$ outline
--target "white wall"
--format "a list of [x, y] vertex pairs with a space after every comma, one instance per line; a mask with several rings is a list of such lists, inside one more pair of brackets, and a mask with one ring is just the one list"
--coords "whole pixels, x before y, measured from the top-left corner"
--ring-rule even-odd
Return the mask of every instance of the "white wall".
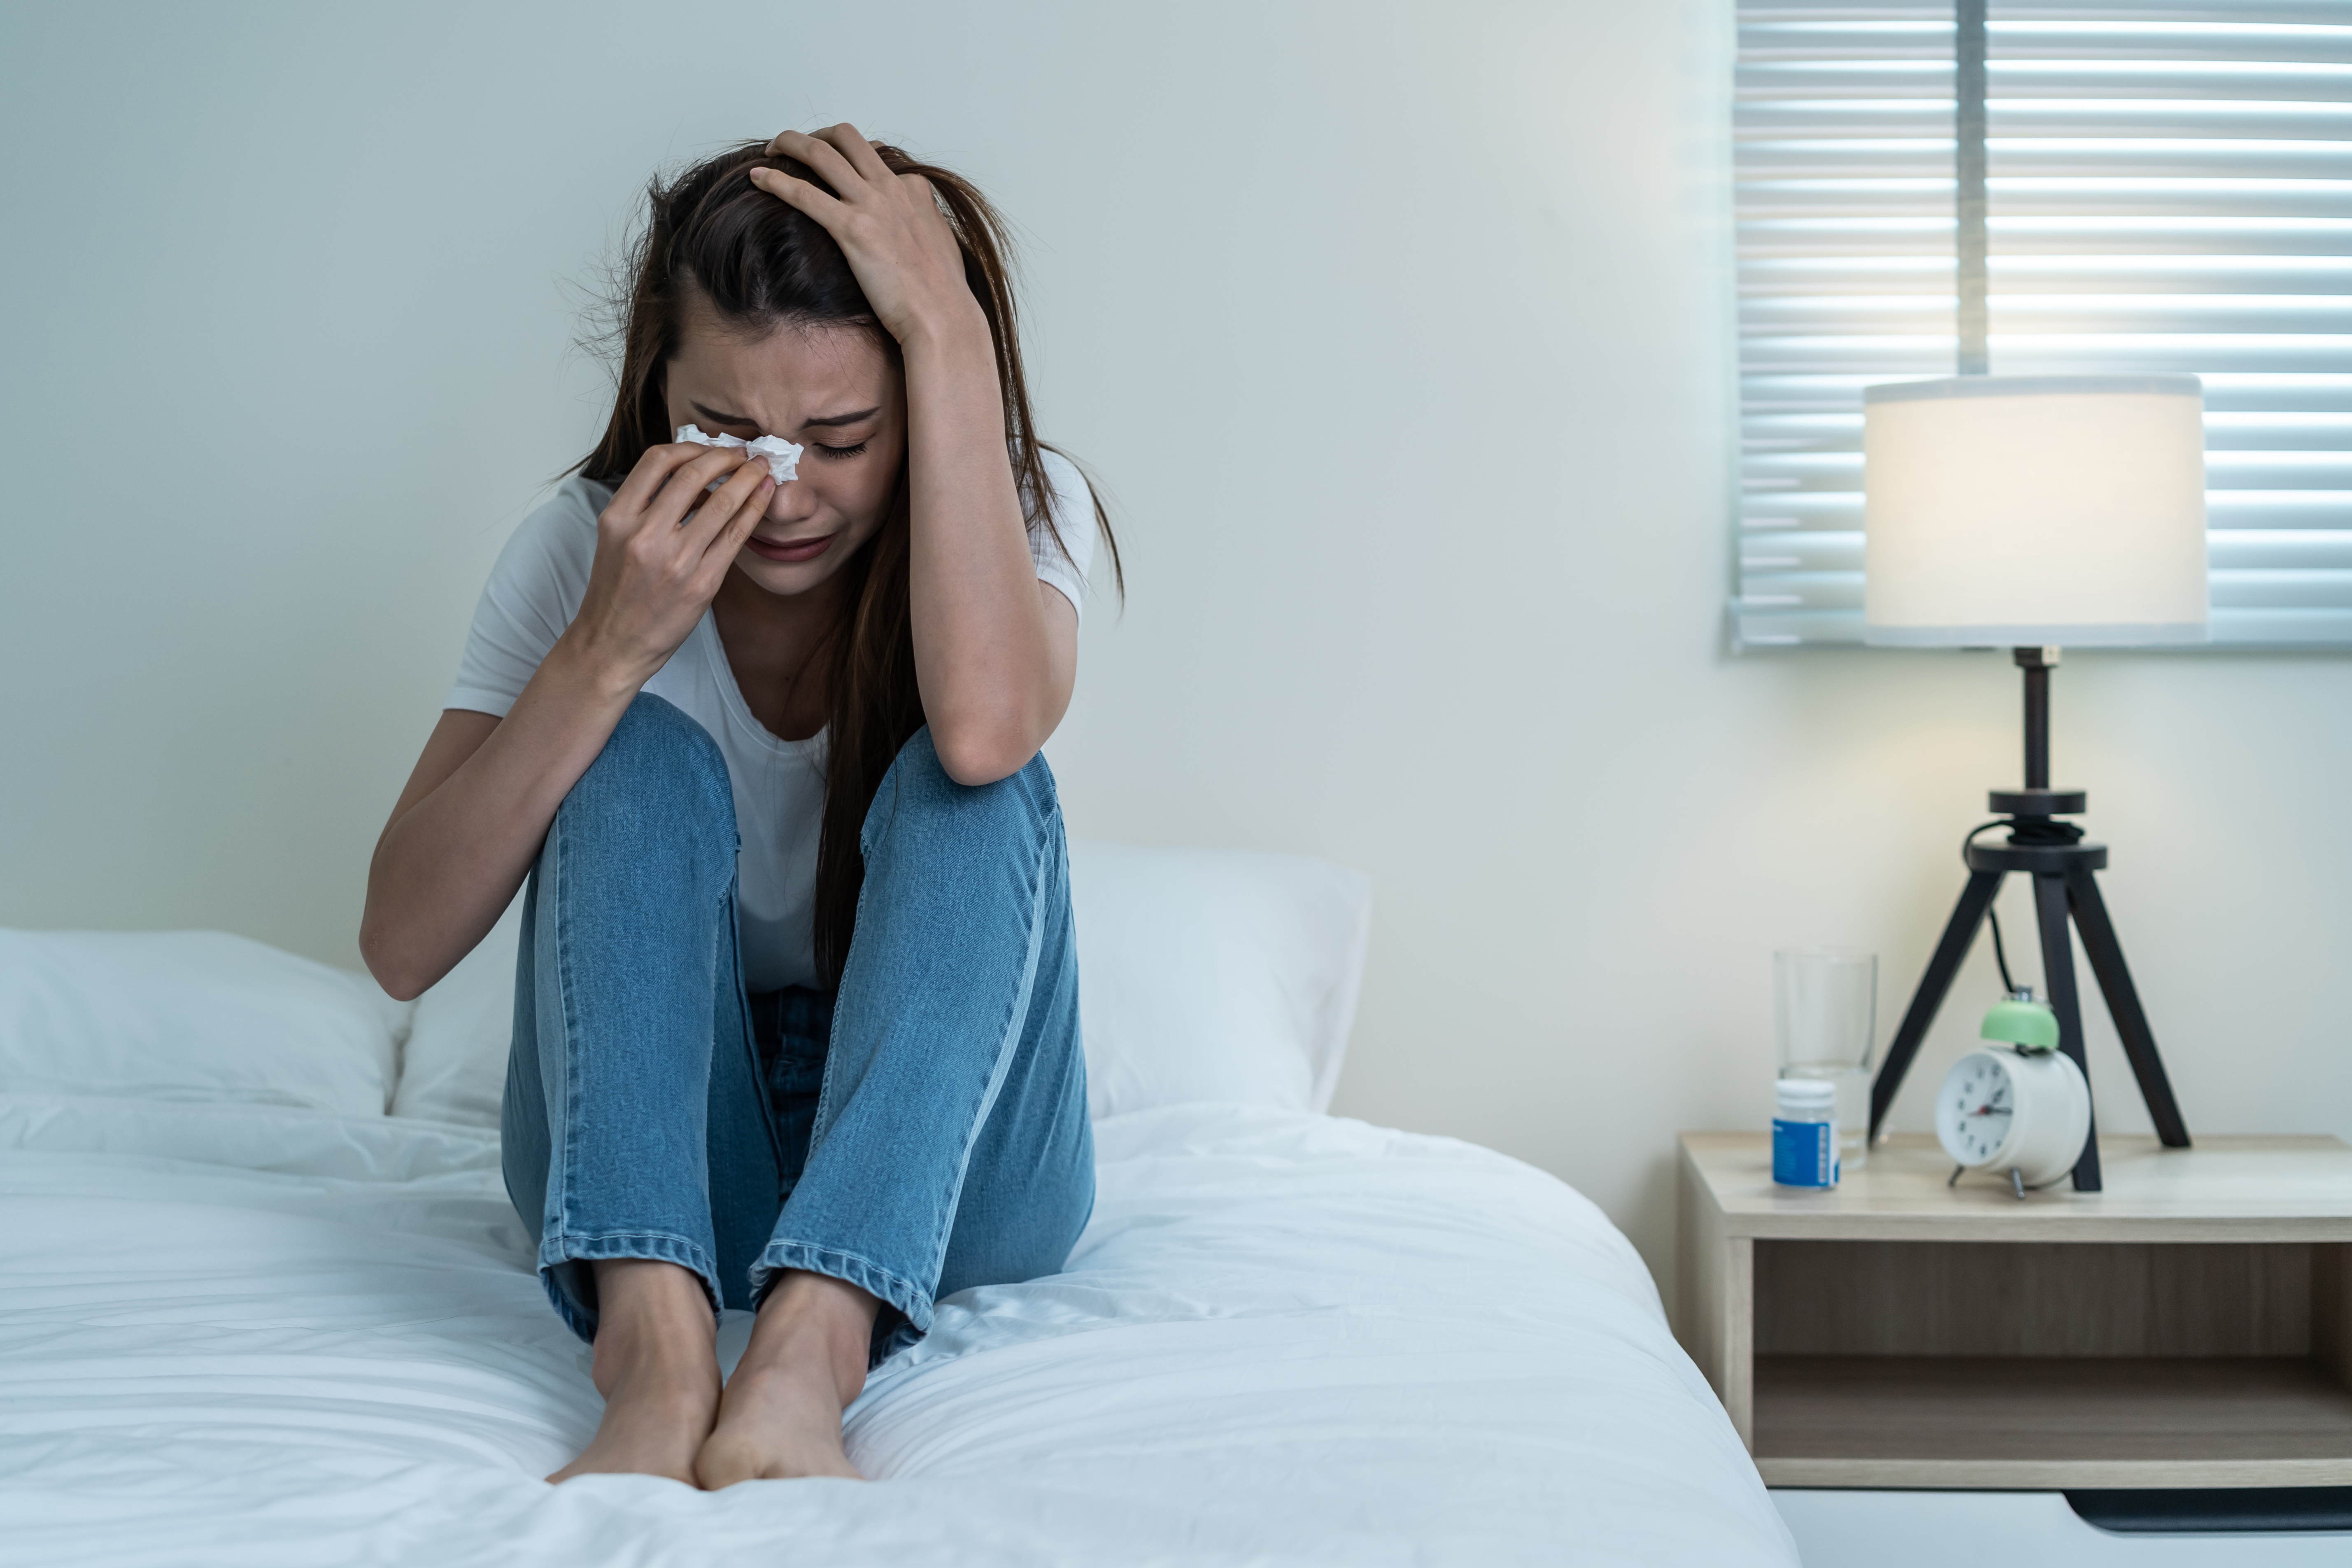
[[[1891, 1027], [1960, 880], [1957, 840], [2016, 768], [2016, 675], [1995, 658], [1854, 653], [1733, 658], [1721, 647], [1729, 411], [1720, 199], [1722, 0], [1558, 0], [1530, 5], [536, 5], [12, 10], [0, 25], [8, 511], [0, 580], [0, 923], [121, 927], [214, 924], [351, 963], [367, 848], [434, 715], [484, 570], [542, 481], [583, 452], [600, 417], [598, 369], [571, 350], [576, 298], [652, 166], [738, 137], [846, 117], [971, 174], [1024, 226], [1045, 429], [1108, 479], [1129, 553], [1130, 607], [1089, 621], [1080, 700], [1052, 749], [1076, 830], [1102, 837], [1293, 848], [1370, 868], [1379, 883], [1376, 949], [1341, 1110], [1493, 1143], [1576, 1182], [1667, 1264], [1675, 1129], [1759, 1124], [1769, 1107], [1769, 950], [1796, 940], [1863, 942], [1883, 953], [1882, 1035]], [[2352, 1131], [2348, 659], [2084, 657], [2058, 678], [2057, 772], [2091, 789], [2114, 907], [2194, 1128]], [[1981, 954], [1918, 1072], [1932, 1082], [1994, 987]], [[2147, 1125], [2095, 1008], [2106, 1124]]]

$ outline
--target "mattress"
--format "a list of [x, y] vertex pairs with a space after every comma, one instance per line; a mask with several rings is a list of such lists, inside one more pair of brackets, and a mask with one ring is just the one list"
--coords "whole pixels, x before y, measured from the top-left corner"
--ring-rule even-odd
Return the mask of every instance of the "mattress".
[[[782, 1561], [833, 1563], [1794, 1563], [1790, 1539], [1713, 1394], [1672, 1339], [1640, 1258], [1589, 1202], [1550, 1176], [1479, 1147], [1309, 1113], [1218, 1104], [1171, 1105], [1100, 1121], [1097, 1212], [1064, 1273], [946, 1298], [929, 1338], [879, 1368], [845, 1421], [848, 1453], [873, 1481], [757, 1481], [710, 1495], [654, 1478], [589, 1477], [556, 1489], [540, 1479], [586, 1443], [599, 1415], [584, 1351], [548, 1310], [499, 1174], [496, 1137], [470, 1127], [283, 1109], [25, 1095], [0, 1101], [0, 1540], [9, 1564], [642, 1563]], [[734, 1314], [721, 1349], [738, 1352], [750, 1325]]]

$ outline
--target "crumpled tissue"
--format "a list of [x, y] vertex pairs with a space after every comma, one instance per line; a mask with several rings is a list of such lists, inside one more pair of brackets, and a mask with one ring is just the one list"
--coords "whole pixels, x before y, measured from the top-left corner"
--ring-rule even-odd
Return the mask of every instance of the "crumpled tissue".
[[[705, 434], [695, 425], [689, 424], [677, 429], [676, 440], [716, 447], [742, 448], [765, 460], [772, 476], [779, 483], [796, 479], [796, 464], [805, 448], [801, 446], [770, 435], [749, 441], [725, 434]], [[706, 488], [714, 490], [726, 481], [719, 480]]]

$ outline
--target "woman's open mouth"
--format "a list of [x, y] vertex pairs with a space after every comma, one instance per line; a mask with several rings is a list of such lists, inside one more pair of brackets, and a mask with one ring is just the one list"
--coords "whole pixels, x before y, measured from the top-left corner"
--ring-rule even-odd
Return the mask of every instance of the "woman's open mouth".
[[814, 559], [828, 548], [835, 535], [830, 533], [814, 538], [783, 542], [767, 541], [753, 535], [746, 540], [748, 547], [764, 559], [780, 563], [801, 563]]

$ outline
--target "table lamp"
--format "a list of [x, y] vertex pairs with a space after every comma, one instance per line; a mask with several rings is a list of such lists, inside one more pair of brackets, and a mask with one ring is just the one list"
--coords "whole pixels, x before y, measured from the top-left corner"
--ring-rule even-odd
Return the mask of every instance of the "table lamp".
[[[1869, 1137], [1873, 1140], [2007, 873], [2032, 876], [2049, 1002], [2058, 1020], [2061, 1047], [2088, 1077], [2068, 924], [2075, 926], [2163, 1144], [2179, 1148], [2190, 1142], [2094, 875], [2107, 864], [2107, 849], [2064, 818], [2085, 811], [2086, 793], [2049, 784], [2049, 679], [2063, 647], [2126, 647], [2202, 642], [2207, 635], [2208, 596], [2201, 384], [2194, 376], [1973, 376], [1872, 386], [1864, 390], [1865, 642], [1886, 647], [2011, 647], [2024, 680], [2024, 788], [1990, 792], [1990, 808], [1999, 817], [1963, 842], [1969, 879], [1873, 1086]], [[2101, 1189], [2095, 1126], [2073, 1173], [2076, 1191]], [[1977, 843], [1977, 833], [2007, 826], [2006, 843]]]

